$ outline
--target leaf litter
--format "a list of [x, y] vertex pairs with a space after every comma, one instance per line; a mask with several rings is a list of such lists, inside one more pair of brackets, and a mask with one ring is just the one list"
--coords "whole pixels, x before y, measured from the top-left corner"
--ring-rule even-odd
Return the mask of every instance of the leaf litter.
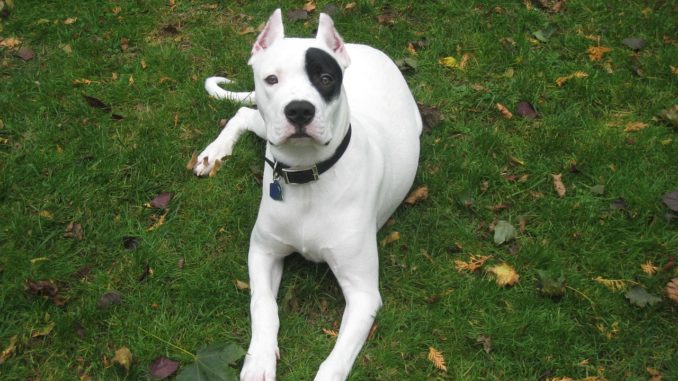
[[176, 381], [192, 381], [196, 380], [213, 381], [228, 381], [237, 379], [236, 371], [232, 366], [241, 358], [245, 355], [245, 351], [236, 344], [228, 344], [216, 343], [198, 350], [197, 354], [193, 356], [194, 363], [185, 366], [177, 376]]

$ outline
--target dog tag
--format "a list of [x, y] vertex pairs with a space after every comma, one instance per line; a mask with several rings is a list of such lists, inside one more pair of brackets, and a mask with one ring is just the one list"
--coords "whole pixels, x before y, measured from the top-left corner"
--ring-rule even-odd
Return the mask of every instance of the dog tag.
[[283, 193], [282, 187], [277, 179], [270, 183], [269, 192], [270, 197], [274, 200], [278, 201], [282, 201], [283, 199]]

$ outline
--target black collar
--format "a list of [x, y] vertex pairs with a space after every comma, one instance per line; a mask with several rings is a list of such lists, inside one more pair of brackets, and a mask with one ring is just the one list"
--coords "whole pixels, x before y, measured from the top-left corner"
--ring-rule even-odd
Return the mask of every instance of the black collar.
[[279, 176], [283, 178], [287, 184], [304, 184], [309, 182], [318, 180], [319, 175], [330, 169], [342, 156], [346, 150], [350, 141], [351, 133], [351, 126], [349, 125], [348, 130], [345, 136], [335, 152], [330, 158], [321, 162], [315, 164], [308, 168], [296, 169], [291, 169], [290, 166], [278, 161], [273, 161], [265, 157], [264, 156], [265, 161], [269, 164], [275, 173], [273, 177]]

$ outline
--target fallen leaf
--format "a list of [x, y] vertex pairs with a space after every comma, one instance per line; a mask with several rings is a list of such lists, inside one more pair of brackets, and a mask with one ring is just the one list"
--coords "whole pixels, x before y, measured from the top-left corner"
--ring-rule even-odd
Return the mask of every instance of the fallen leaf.
[[652, 306], [653, 305], [661, 301], [661, 298], [658, 297], [649, 293], [642, 287], [638, 286], [633, 286], [625, 295], [626, 299], [627, 299], [633, 304], [637, 306], [642, 308], [648, 305]]
[[548, 28], [538, 30], [532, 33], [533, 36], [538, 40], [545, 43], [549, 41], [550, 38], [556, 30], [556, 28], [552, 26], [546, 27]]
[[512, 267], [506, 263], [502, 263], [502, 264], [489, 267], [486, 271], [494, 275], [496, 283], [501, 287], [506, 286], [512, 286], [519, 282], [520, 277], [513, 267]]
[[659, 119], [668, 124], [676, 131], [678, 132], [678, 104], [663, 110], [658, 114]]
[[310, 13], [316, 10], [316, 5], [314, 0], [313, 0], [306, 2], [302, 8], [306, 11]]
[[396, 241], [400, 239], [400, 233], [396, 231], [393, 231], [380, 242], [380, 245], [383, 247]]
[[438, 350], [432, 347], [429, 347], [429, 350], [427, 358], [434, 366], [436, 368], [442, 371], [447, 372], [447, 368], [445, 364], [445, 360], [443, 354]]
[[640, 265], [641, 268], [644, 273], [650, 276], [652, 276], [657, 272], [658, 268], [657, 266], [653, 265], [651, 261], [647, 261], [646, 263]]
[[120, 40], [120, 47], [123, 52], [126, 51], [129, 47], [129, 39], [124, 37], [123, 36]]
[[552, 179], [554, 188], [559, 197], [561, 198], [565, 197], [566, 193], [566, 189], [562, 181], [562, 174], [553, 174], [551, 175]]
[[55, 322], [50, 322], [50, 323], [43, 327], [37, 330], [31, 332], [31, 338], [39, 338], [47, 336], [52, 332], [55, 326]]
[[113, 363], [116, 363], [123, 367], [127, 372], [129, 372], [133, 359], [132, 354], [128, 348], [124, 346], [115, 351], [115, 355], [113, 359]]
[[323, 327], [322, 332], [325, 334], [331, 337], [335, 338], [338, 336], [338, 332], [335, 330], [324, 328]]
[[458, 66], [461, 70], [465, 70], [471, 57], [471, 55], [467, 53], [464, 53], [462, 56], [461, 61], [460, 61]]
[[14, 354], [16, 350], [16, 345], [18, 340], [18, 336], [14, 334], [10, 339], [8, 346], [1, 352], [0, 353], [0, 365], [2, 364]]
[[664, 203], [670, 210], [678, 212], [678, 191], [673, 191], [675, 192], [669, 192], [663, 195], [662, 200]]
[[561, 274], [557, 278], [550, 273], [546, 271], [542, 270], [537, 270], [538, 280], [538, 288], [541, 295], [551, 298], [557, 299], [562, 298], [565, 294], [566, 290], [565, 283], [565, 276]]
[[85, 95], [83, 95], [83, 96], [87, 102], [91, 107], [99, 109], [106, 112], [110, 112], [112, 111], [111, 107], [99, 99], [98, 98]]
[[605, 53], [611, 52], [614, 49], [602, 46], [592, 46], [587, 49], [587, 52], [591, 61], [596, 62], [601, 61]]
[[424, 186], [421, 186], [414, 190], [410, 192], [410, 193], [407, 197], [404, 202], [410, 205], [414, 205], [418, 203], [427, 199], [428, 197], [428, 188], [425, 184]]
[[417, 60], [409, 57], [404, 57], [406, 58], [398, 59], [394, 61], [396, 65], [403, 74], [409, 74], [414, 72], [417, 70], [418, 64]]
[[114, 305], [118, 305], [122, 304], [123, 299], [122, 294], [116, 291], [110, 291], [105, 293], [104, 293], [98, 301], [97, 306], [101, 309], [105, 310], [108, 309]]
[[170, 359], [163, 356], [160, 356], [153, 360], [149, 365], [149, 374], [155, 379], [163, 380], [173, 375], [177, 371], [179, 366], [179, 362]]
[[596, 327], [601, 334], [605, 336], [608, 340], [610, 340], [614, 339], [621, 330], [618, 322], [614, 321], [609, 328], [607, 327], [602, 323], [600, 323], [596, 324]]
[[512, 240], [516, 237], [516, 229], [508, 222], [500, 219], [497, 223], [494, 229], [494, 242], [496, 245], [500, 245], [504, 243], [508, 242]]
[[507, 119], [511, 119], [513, 116], [513, 114], [509, 111], [507, 107], [500, 103], [496, 103], [496, 107], [499, 111], [503, 118]]
[[626, 210], [627, 208], [626, 200], [621, 197], [614, 200], [610, 203], [610, 208], [614, 210]]
[[593, 279], [594, 281], [604, 286], [610, 290], [614, 292], [618, 292], [626, 290], [629, 282], [625, 280], [619, 279], [607, 279], [599, 276]]
[[476, 343], [481, 344], [483, 348], [484, 351], [488, 354], [491, 352], [492, 348], [492, 341], [490, 337], [483, 335], [479, 335], [476, 339]]
[[131, 236], [124, 236], [122, 239], [123, 247], [127, 250], [135, 250], [139, 245], [139, 237]]
[[418, 108], [422, 119], [424, 132], [430, 132], [435, 128], [439, 126], [442, 121], [442, 115], [439, 109], [435, 106], [429, 106], [419, 103], [417, 103]]
[[117, 6], [115, 7], [110, 11], [114, 14], [112, 15], [118, 15], [122, 10], [123, 9], [119, 6]]
[[650, 377], [648, 381], [661, 381], [662, 375], [661, 377], [661, 373], [657, 369], [649, 367], [645, 368], [650, 376]]
[[577, 71], [567, 76], [557, 78], [556, 81], [557, 86], [560, 87], [564, 85], [565, 83], [574, 78], [584, 78], [588, 77], [588, 74], [582, 71]]
[[626, 38], [622, 40], [623, 44], [635, 51], [638, 51], [644, 48], [646, 44], [646, 41], [642, 39], [638, 38]]
[[53, 220], [54, 218], [53, 214], [50, 212], [46, 210], [42, 210], [38, 212], [38, 216], [39, 216], [46, 219]]
[[390, 26], [395, 24], [396, 15], [395, 12], [390, 6], [386, 5], [381, 9], [381, 13], [377, 16], [377, 22], [382, 25], [386, 26]]
[[247, 34], [253, 34], [257, 32], [256, 29], [251, 26], [247, 26], [243, 28], [237, 33], [241, 36], [243, 36]]
[[194, 363], [185, 366], [177, 376], [176, 381], [215, 380], [213, 381], [224, 380], [237, 380], [236, 370], [232, 366], [246, 353], [243, 349], [235, 344], [213, 344], [199, 350], [194, 357]]
[[24, 290], [29, 294], [37, 296], [41, 296], [50, 299], [55, 305], [60, 306], [64, 305], [66, 303], [67, 299], [59, 294], [60, 290], [59, 286], [55, 282], [51, 280], [41, 280], [35, 281], [31, 279], [27, 279], [24, 284]]
[[249, 284], [246, 282], [236, 279], [235, 282], [236, 288], [238, 288], [240, 290], [245, 290], [249, 289]]
[[603, 195], [605, 192], [605, 186], [603, 185], [595, 185], [590, 188], [591, 192], [597, 195]]
[[64, 24], [69, 25], [73, 24], [77, 21], [77, 17], [69, 17], [63, 21]]
[[158, 217], [154, 216], [153, 216], [152, 220], [155, 219], [155, 222], [150, 226], [146, 229], [147, 233], [155, 230], [164, 225], [165, 219], [168, 213], [169, 213], [169, 209], [164, 209], [164, 213]]
[[17, 38], [13, 37], [8, 37], [10, 38], [3, 38], [5, 39], [0, 38], [0, 47], [3, 47], [7, 48], [12, 49], [16, 48], [22, 44], [21, 40]]
[[74, 238], [78, 240], [83, 240], [84, 238], [84, 232], [81, 224], [73, 222], [71, 222], [67, 227], [65, 233], [64, 232], [64, 237], [69, 238]]
[[26, 61], [32, 60], [34, 57], [34, 53], [32, 49], [23, 47], [17, 51], [16, 56], [17, 56], [23, 60]]
[[458, 68], [459, 66], [457, 59], [451, 56], [447, 56], [449, 57], [444, 57], [439, 59], [438, 63], [443, 66], [449, 68]]
[[671, 300], [676, 303], [678, 303], [678, 277], [670, 280], [667, 284], [665, 289], [667, 297]]
[[173, 195], [172, 193], [168, 192], [164, 192], [160, 193], [156, 196], [150, 201], [150, 206], [153, 208], [161, 209], [165, 209], [169, 203]]
[[517, 104], [516, 109], [517, 114], [527, 119], [532, 120], [538, 118], [539, 116], [538, 112], [535, 110], [532, 104], [526, 101], [522, 101]]
[[351, 2], [347, 4], [344, 7], [345, 10], [351, 10], [356, 8], [357, 4], [356, 2]]
[[460, 272], [466, 271], [469, 272], [475, 272], [483, 266], [487, 260], [493, 257], [491, 256], [481, 256], [471, 255], [468, 261], [456, 260], [454, 261], [456, 270]]
[[565, 0], [537, 0], [538, 3], [541, 8], [547, 12], [556, 13], [560, 12], [564, 10]]
[[308, 20], [309, 16], [307, 11], [303, 9], [293, 9], [288, 11], [287, 15], [288, 19], [290, 22], [303, 21]]
[[97, 81], [82, 78], [80, 79], [76, 79], [72, 81], [72, 84], [75, 85], [89, 85], [93, 83], [99, 83], [101, 82]]
[[624, 132], [634, 132], [639, 131], [648, 127], [648, 125], [644, 123], [640, 122], [628, 122], [624, 128]]

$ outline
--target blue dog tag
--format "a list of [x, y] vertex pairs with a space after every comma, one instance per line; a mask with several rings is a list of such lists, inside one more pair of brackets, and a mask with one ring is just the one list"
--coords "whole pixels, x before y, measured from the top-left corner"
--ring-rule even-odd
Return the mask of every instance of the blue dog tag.
[[270, 197], [274, 200], [278, 201], [282, 201], [283, 199], [283, 192], [282, 187], [277, 179], [270, 183], [269, 192]]

